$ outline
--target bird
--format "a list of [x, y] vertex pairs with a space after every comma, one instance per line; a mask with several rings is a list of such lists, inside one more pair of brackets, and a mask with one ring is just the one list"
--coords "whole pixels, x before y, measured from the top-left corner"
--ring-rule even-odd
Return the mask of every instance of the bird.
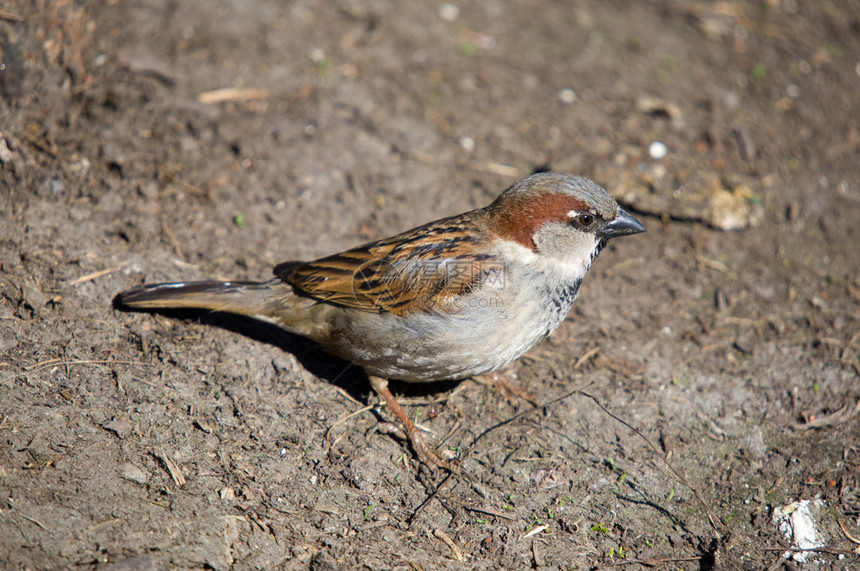
[[418, 383], [462, 379], [490, 374], [502, 369], [554, 332], [566, 318], [589, 268], [610, 239], [646, 232], [645, 227], [614, 200], [606, 190], [588, 178], [555, 172], [540, 172], [517, 180], [487, 206], [425, 224], [408, 231], [312, 261], [283, 263], [274, 267], [274, 278], [264, 281], [194, 281], [142, 285], [116, 295], [113, 305], [124, 310], [199, 309], [237, 314], [267, 322], [314, 341], [325, 350], [363, 369], [374, 389], [401, 424], [419, 460], [458, 473], [459, 465], [430, 446], [391, 392], [388, 380]]

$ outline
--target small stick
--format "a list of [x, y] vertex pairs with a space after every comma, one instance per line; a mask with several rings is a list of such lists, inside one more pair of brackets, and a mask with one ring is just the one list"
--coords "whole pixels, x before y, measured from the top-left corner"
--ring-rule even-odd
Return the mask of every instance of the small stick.
[[186, 480], [177, 464], [168, 456], [164, 450], [161, 450], [157, 456], [163, 463], [167, 469], [172, 479], [173, 479], [177, 486], [181, 486], [185, 484]]
[[247, 88], [228, 87], [200, 93], [197, 98], [200, 103], [211, 104], [235, 101], [260, 100], [268, 98], [269, 94], [268, 90]]
[[454, 557], [457, 561], [464, 561], [465, 557], [460, 549], [454, 542], [445, 532], [438, 528], [434, 529], [434, 535], [445, 543], [446, 543], [453, 553]]
[[35, 371], [52, 365], [63, 366], [90, 364], [127, 364], [146, 365], [147, 363], [123, 360], [88, 360], [62, 361], [58, 358], [55, 358], [25, 367], [24, 368], [25, 371]]
[[88, 282], [112, 273], [123, 268], [125, 266], [118, 266], [110, 268], [91, 273], [77, 278], [69, 282], [69, 285], [74, 286], [78, 285], [82, 283]]
[[688, 482], [673, 466], [668, 460], [665, 454], [660, 451], [643, 433], [633, 426], [607, 409], [597, 398], [581, 390], [578, 393], [589, 398], [608, 415], [631, 430], [640, 437], [663, 462], [667, 467], [674, 478], [680, 483], [692, 491], [696, 498], [706, 511], [709, 521], [718, 540], [722, 541], [722, 535], [721, 530], [725, 530], [726, 527], [713, 511], [697, 489]]
[[599, 353], [599, 347], [595, 347], [585, 353], [578, 359], [574, 365], [573, 369], [578, 369], [587, 361], [592, 357]]

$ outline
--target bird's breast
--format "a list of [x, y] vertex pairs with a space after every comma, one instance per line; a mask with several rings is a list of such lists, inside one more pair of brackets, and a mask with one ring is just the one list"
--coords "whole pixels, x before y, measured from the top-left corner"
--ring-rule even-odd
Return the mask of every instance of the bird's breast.
[[509, 281], [499, 280], [490, 287], [458, 297], [441, 310], [429, 312], [424, 311], [400, 315], [344, 309], [336, 314], [333, 324], [334, 334], [326, 344], [328, 349], [360, 366], [371, 374], [392, 379], [420, 382], [463, 378], [493, 372], [509, 364], [551, 333], [561, 324], [574, 301], [579, 288], [579, 281], [563, 284], [551, 284], [545, 280]]

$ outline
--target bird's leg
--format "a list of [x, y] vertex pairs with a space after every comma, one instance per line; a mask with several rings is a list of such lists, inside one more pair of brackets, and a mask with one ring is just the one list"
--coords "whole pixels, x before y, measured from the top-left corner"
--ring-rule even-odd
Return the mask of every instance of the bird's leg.
[[509, 397], [514, 396], [524, 400], [528, 402], [536, 407], [540, 406], [540, 402], [531, 393], [520, 387], [503, 374], [498, 372], [494, 372], [486, 375], [482, 375], [474, 378], [480, 382], [491, 385], [505, 395]]
[[445, 459], [425, 442], [419, 430], [396, 400], [388, 387], [388, 381], [384, 378], [368, 375], [372, 387], [385, 402], [404, 428], [413, 448], [421, 461], [429, 465], [435, 465], [454, 473], [460, 473], [460, 468], [455, 462]]

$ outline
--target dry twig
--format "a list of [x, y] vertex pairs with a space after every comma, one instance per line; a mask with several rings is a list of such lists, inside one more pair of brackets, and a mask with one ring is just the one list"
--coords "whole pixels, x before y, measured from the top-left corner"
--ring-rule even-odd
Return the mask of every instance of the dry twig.
[[77, 278], [69, 282], [69, 285], [76, 286], [82, 283], [88, 282], [112, 273], [121, 269], [125, 266], [121, 265], [91, 273]]
[[460, 549], [454, 542], [442, 529], [436, 528], [434, 531], [434, 535], [438, 538], [442, 540], [451, 550], [454, 557], [457, 561], [464, 561], [465, 557]]
[[181, 486], [185, 484], [186, 480], [177, 464], [168, 456], [164, 450], [161, 451], [155, 455], [164, 465], [177, 486]]
[[269, 95], [268, 89], [261, 89], [228, 87], [226, 88], [218, 89], [200, 93], [197, 98], [200, 103], [207, 104], [212, 104], [236, 101], [243, 101], [267, 99]]
[[698, 489], [691, 485], [687, 479], [679, 473], [669, 461], [665, 454], [660, 451], [643, 433], [633, 426], [610, 411], [595, 397], [583, 391], [577, 391], [581, 394], [591, 399], [600, 408], [611, 417], [638, 435], [664, 463], [673, 477], [678, 482], [691, 490], [694, 495], [706, 511], [710, 523], [718, 541], [722, 541], [722, 532], [727, 529], [721, 520], [715, 514], [708, 503], [699, 492]]
[[792, 426], [793, 429], [799, 431], [805, 431], [813, 429], [838, 425], [847, 422], [857, 414], [860, 409], [860, 398], [853, 406], [845, 405], [833, 413], [812, 419], [805, 423], [799, 423]]

